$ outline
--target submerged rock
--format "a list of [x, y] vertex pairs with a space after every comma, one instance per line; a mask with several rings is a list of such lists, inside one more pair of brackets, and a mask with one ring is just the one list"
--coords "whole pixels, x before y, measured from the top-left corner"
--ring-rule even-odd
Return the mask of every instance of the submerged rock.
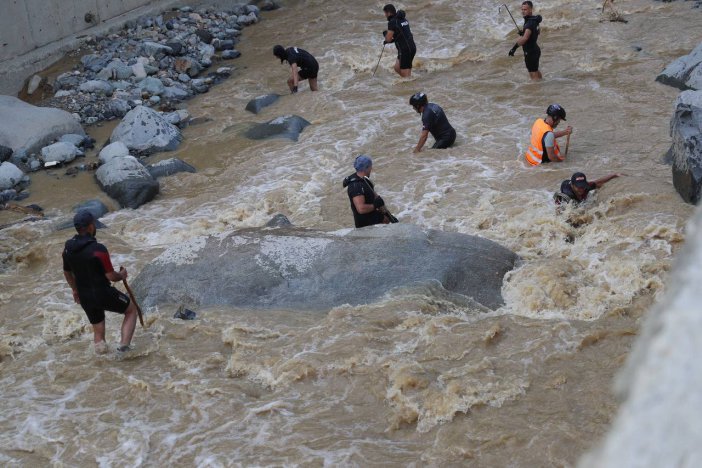
[[41, 148], [49, 144], [62, 135], [72, 133], [84, 135], [85, 133], [79, 122], [70, 113], [58, 109], [39, 107], [26, 103], [15, 97], [0, 95], [0, 144], [10, 148], [16, 153], [24, 153], [28, 155], [32, 153], [38, 153]]
[[684, 90], [690, 89], [697, 90], [702, 90], [702, 43], [700, 43], [690, 54], [680, 57], [671, 63], [656, 77], [656, 81]]
[[277, 101], [280, 95], [276, 94], [270, 94], [266, 95], [259, 96], [249, 101], [244, 109], [255, 114], [257, 114], [264, 108], [271, 105]]
[[158, 151], [171, 151], [176, 149], [182, 140], [182, 136], [179, 129], [167, 121], [162, 115], [147, 107], [137, 106], [126, 114], [122, 121], [114, 130], [110, 138], [110, 142], [121, 141], [130, 149], [141, 154], [148, 154]]
[[497, 308], [502, 304], [501, 289], [504, 275], [513, 268], [517, 257], [514, 253], [494, 242], [474, 236], [423, 229], [406, 223], [352, 230], [326, 232], [290, 227], [274, 229], [247, 229], [211, 237], [199, 237], [184, 243], [172, 246], [144, 268], [134, 282], [134, 289], [145, 307], [178, 302], [200, 307], [223, 306], [263, 309], [279, 308], [323, 311], [344, 304], [354, 305], [374, 302], [394, 288], [441, 283], [446, 290], [466, 296], [488, 308]]
[[139, 161], [132, 156], [124, 156], [111, 159], [96, 171], [96, 177], [100, 188], [112, 198], [118, 201], [121, 207], [136, 208], [150, 201], [158, 194], [159, 184]]
[[275, 119], [265, 123], [255, 125], [254, 127], [245, 132], [245, 136], [251, 139], [258, 140], [270, 138], [288, 138], [296, 142], [300, 134], [306, 126], [310, 125], [310, 122], [299, 116], [293, 115], [287, 115]]
[[170, 158], [150, 165], [146, 167], [149, 172], [155, 179], [172, 175], [183, 172], [196, 173], [196, 168], [177, 158]]
[[683, 199], [689, 203], [696, 204], [700, 201], [702, 188], [702, 91], [688, 91], [681, 92], [676, 101], [674, 114], [671, 120], [671, 130], [672, 144], [669, 154], [672, 160], [672, 173], [674, 186]]

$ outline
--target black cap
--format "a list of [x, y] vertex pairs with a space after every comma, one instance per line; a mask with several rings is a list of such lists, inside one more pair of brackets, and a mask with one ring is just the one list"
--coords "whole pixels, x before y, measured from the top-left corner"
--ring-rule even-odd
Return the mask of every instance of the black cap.
[[81, 210], [75, 214], [73, 221], [74, 222], [74, 226], [77, 230], [82, 229], [87, 227], [91, 224], [95, 223], [95, 219], [91, 212], [87, 210]]
[[586, 189], [590, 187], [590, 185], [584, 173], [580, 172], [577, 172], [572, 175], [571, 180], [571, 184], [579, 188]]

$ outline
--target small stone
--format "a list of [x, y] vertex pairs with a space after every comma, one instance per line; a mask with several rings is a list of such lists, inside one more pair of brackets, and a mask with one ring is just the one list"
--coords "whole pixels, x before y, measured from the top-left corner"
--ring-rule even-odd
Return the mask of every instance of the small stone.
[[195, 31], [195, 33], [200, 40], [206, 44], [208, 44], [212, 43], [213, 39], [213, 34], [208, 31], [203, 29], [199, 29]]
[[223, 59], [233, 59], [237, 58], [242, 54], [237, 50], [225, 50], [221, 55]]
[[27, 95], [31, 95], [37, 90], [40, 85], [42, 81], [42, 77], [38, 75], [33, 75], [28, 84], [27, 91]]
[[42, 148], [41, 153], [41, 158], [45, 164], [50, 162], [63, 163], [69, 162], [75, 159], [78, 154], [81, 153], [77, 147], [74, 144], [66, 142], [59, 142]]
[[152, 105], [157, 105], [161, 102], [161, 98], [159, 96], [155, 95], [149, 98], [149, 103]]
[[132, 70], [135, 77], [139, 80], [146, 78], [147, 74], [144, 67], [143, 63], [139, 62], [138, 62], [133, 65], [132, 66]]
[[178, 80], [184, 83], [186, 83], [190, 81], [191, 80], [190, 76], [185, 73], [180, 73], [178, 76]]
[[54, 96], [58, 98], [63, 97], [70, 96], [74, 94], [75, 94], [75, 90], [60, 90], [56, 92]]

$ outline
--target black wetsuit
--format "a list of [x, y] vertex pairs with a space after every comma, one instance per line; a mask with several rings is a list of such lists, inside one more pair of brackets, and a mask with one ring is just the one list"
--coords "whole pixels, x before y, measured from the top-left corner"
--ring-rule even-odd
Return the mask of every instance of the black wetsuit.
[[350, 202], [356, 228], [384, 223], [384, 215], [376, 210], [369, 213], [363, 214], [358, 213], [352, 199], [359, 195], [364, 195], [364, 203], [372, 205], [375, 199], [374, 185], [369, 179], [360, 177], [355, 173], [344, 179], [343, 186], [348, 187], [347, 191]]
[[432, 148], [439, 149], [448, 148], [455, 142], [456, 136], [455, 130], [450, 124], [442, 108], [434, 103], [429, 103], [423, 108], [422, 117], [423, 130], [428, 130], [436, 140]]
[[[595, 190], [598, 186], [593, 182], [588, 182], [589, 186], [586, 190], [582, 199], [578, 199], [577, 194], [573, 191], [570, 179], [567, 179], [562, 182], [560, 189], [560, 194], [556, 194], [555, 199], [557, 204], [564, 202], [568, 203], [573, 202], [578, 203], [582, 202], [586, 200], [590, 191]], [[561, 194], [565, 195], [567, 199], [565, 197], [559, 196]]]
[[540, 31], [539, 23], [543, 20], [539, 14], [535, 16], [524, 17], [524, 22], [523, 31], [531, 30], [530, 36], [527, 42], [522, 46], [524, 54], [525, 62], [528, 72], [535, 72], [539, 71], [539, 63], [541, 52], [537, 42]]
[[114, 271], [107, 248], [90, 235], [76, 235], [65, 243], [63, 255], [63, 270], [74, 275], [81, 305], [88, 317], [91, 324], [97, 324], [105, 320], [105, 310], [124, 314], [130, 302], [129, 297], [113, 287], [105, 275]]
[[318, 74], [319, 66], [315, 58], [308, 52], [300, 48], [294, 47], [286, 48], [286, 60], [290, 65], [295, 64], [298, 66], [298, 72], [300, 79], [304, 80], [307, 79], [316, 79]]
[[388, 31], [393, 31], [393, 40], [398, 51], [398, 59], [400, 62], [400, 69], [411, 69], [413, 59], [416, 53], [416, 48], [410, 28], [408, 20], [406, 19], [404, 11], [400, 10], [394, 15], [388, 18]]

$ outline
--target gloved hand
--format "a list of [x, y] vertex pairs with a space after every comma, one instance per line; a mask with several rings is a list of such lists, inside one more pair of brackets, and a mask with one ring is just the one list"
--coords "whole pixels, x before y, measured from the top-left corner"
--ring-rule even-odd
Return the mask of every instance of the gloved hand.
[[515, 45], [508, 53], [509, 56], [514, 56], [515, 53], [518, 47], [519, 46], [515, 44]]
[[373, 202], [373, 205], [376, 209], [381, 207], [385, 205], [384, 201], [381, 196], [377, 196]]
[[296, 93], [298, 92], [298, 86], [294, 86], [292, 89], [291, 93], [295, 94]]
[[518, 30], [518, 34], [519, 36], [523, 36], [524, 34], [524, 30]]

